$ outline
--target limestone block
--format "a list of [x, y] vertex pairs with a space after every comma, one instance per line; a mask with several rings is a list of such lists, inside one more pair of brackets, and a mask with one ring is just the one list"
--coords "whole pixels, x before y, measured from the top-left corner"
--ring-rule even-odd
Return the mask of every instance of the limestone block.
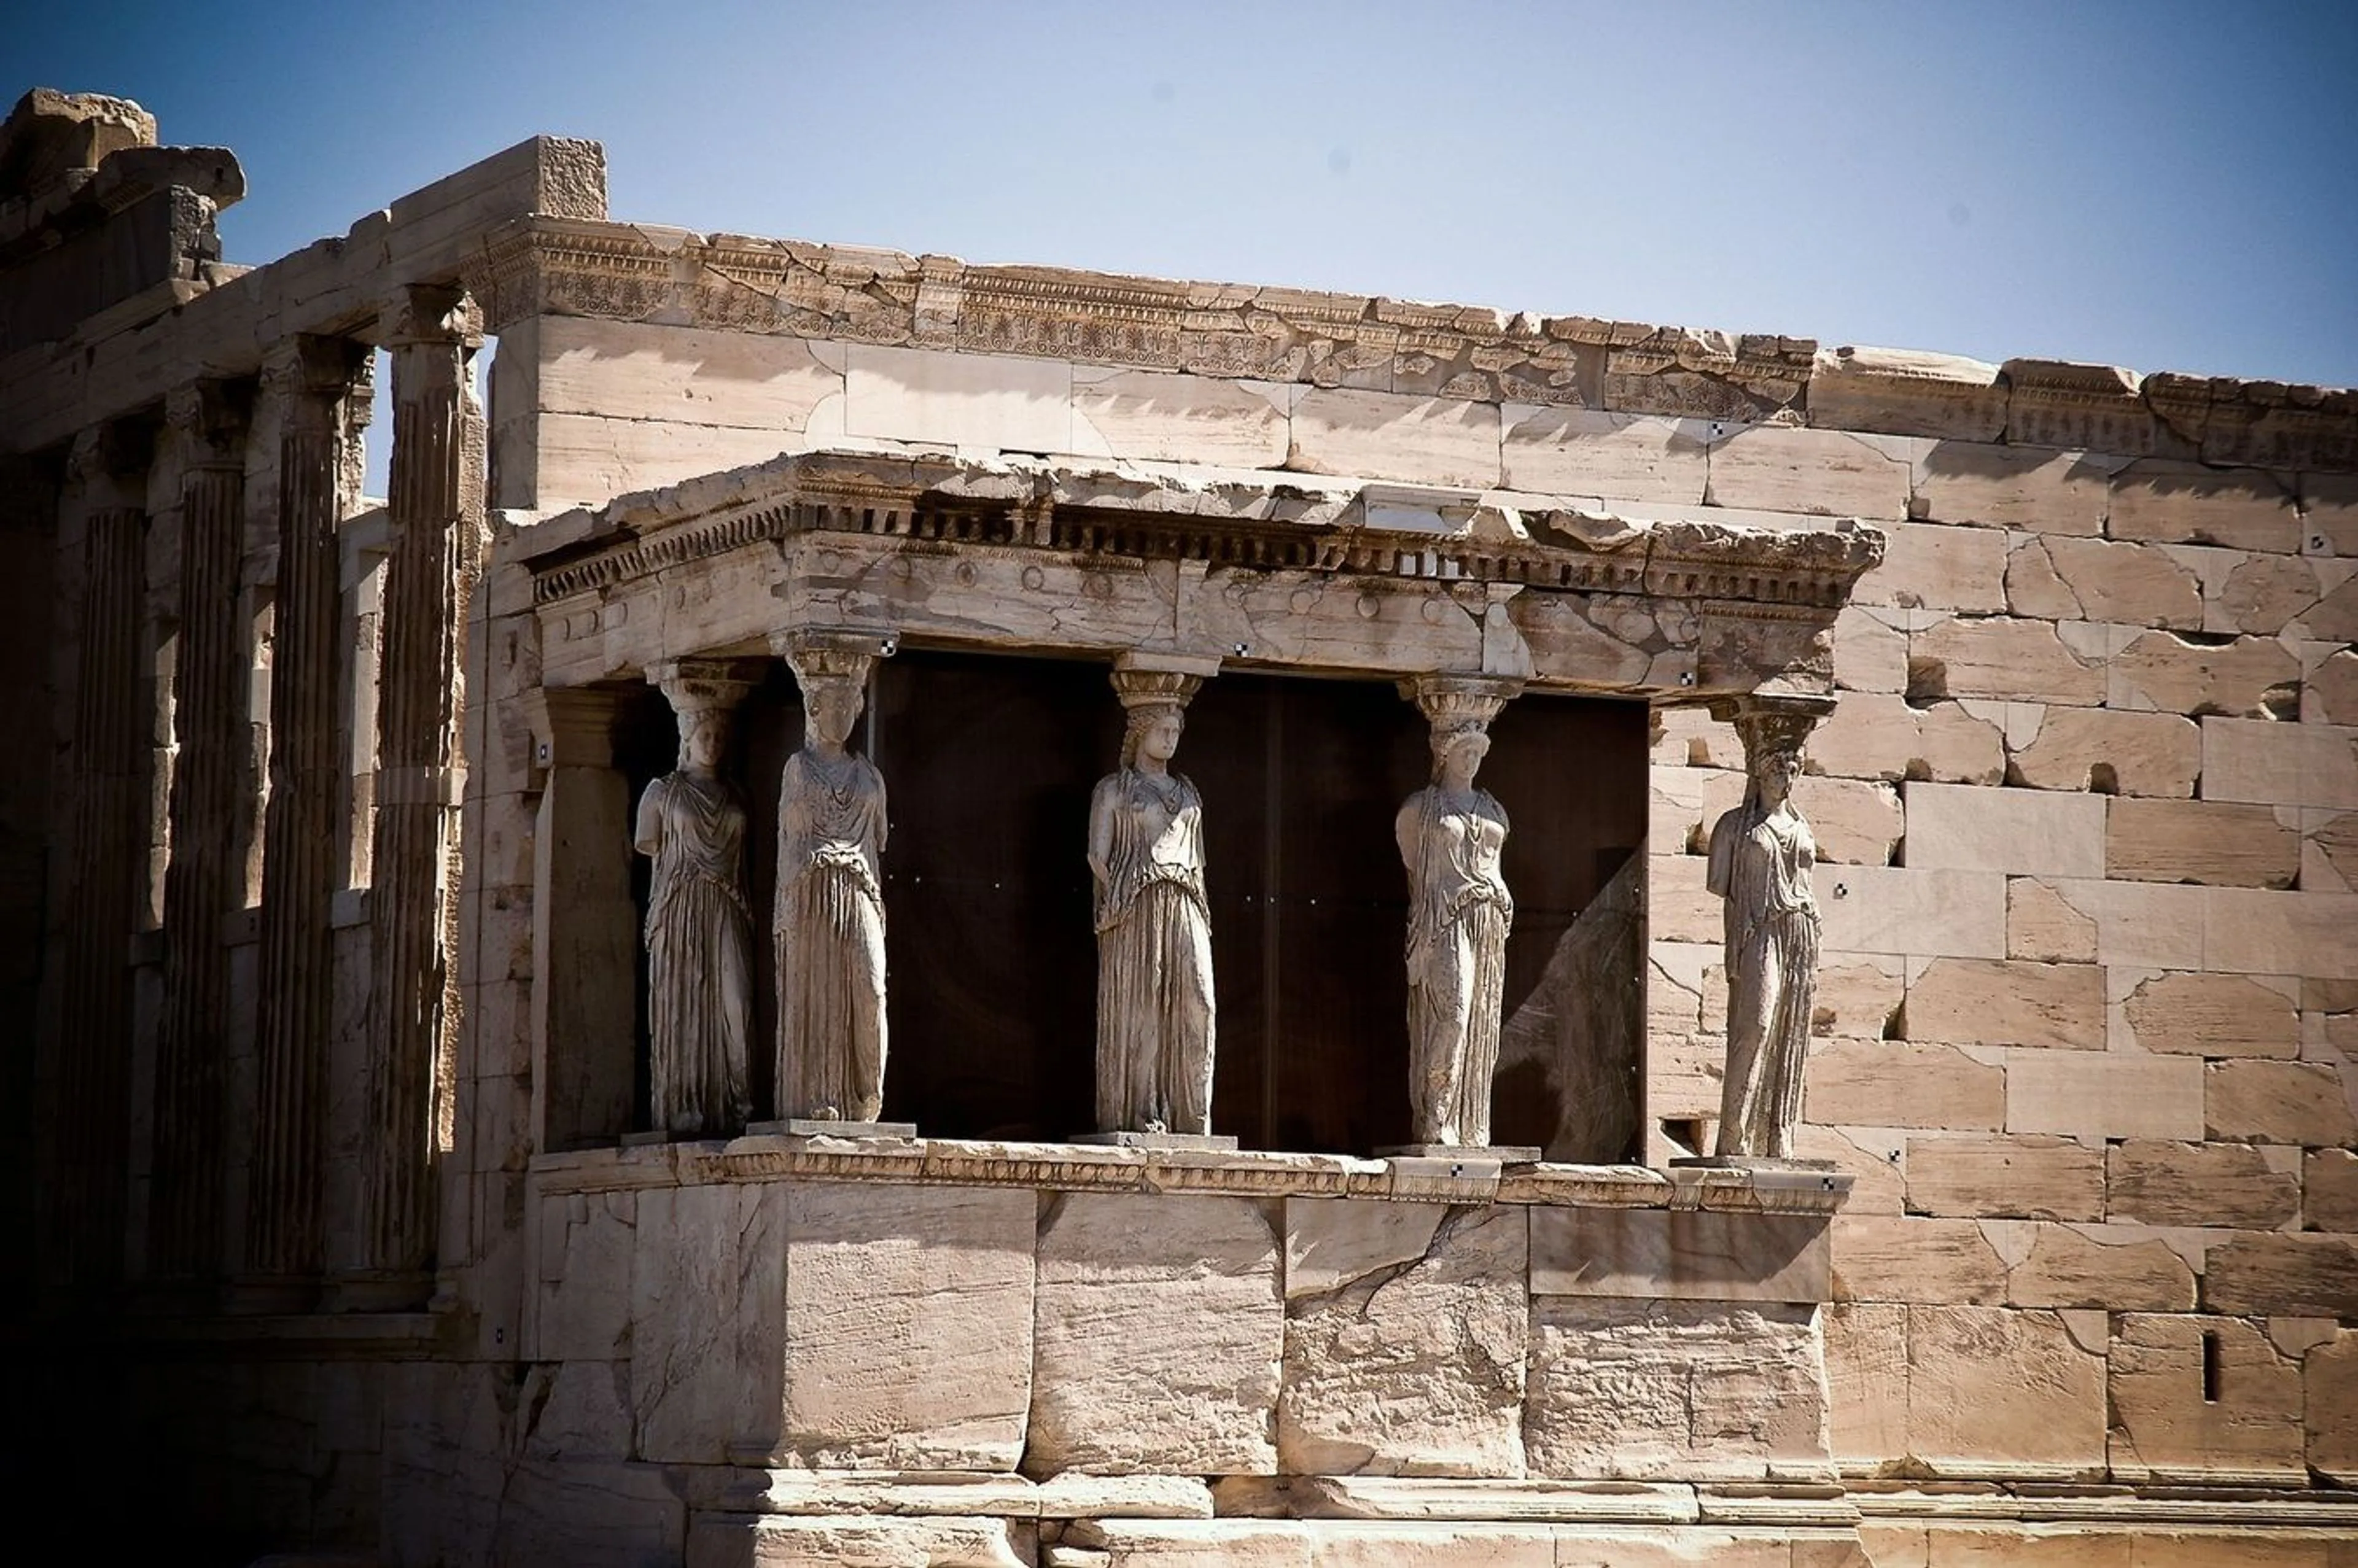
[[844, 434], [904, 442], [928, 442], [971, 449], [1054, 454], [1074, 451], [1073, 366], [1066, 361], [853, 343], [844, 345]]
[[1101, 1473], [1268, 1474], [1276, 1466], [1273, 1432], [1285, 1329], [1278, 1240], [1260, 1205], [1229, 1197], [1072, 1193], [1060, 1195], [1043, 1219], [1039, 1237], [1034, 1366], [1027, 1469], [1038, 1474], [1067, 1469]]
[[1030, 1386], [1034, 1198], [1024, 1190], [812, 1184], [794, 1185], [787, 1199], [784, 1433], [778, 1452], [819, 1467], [1010, 1471], [1022, 1458]]
[[1768, 1474], [1824, 1474], [1828, 1464], [1825, 1379], [1814, 1308], [1799, 1305], [1742, 1305], [1540, 1296], [1533, 1299], [1531, 1356], [1524, 1423], [1529, 1467], [1535, 1475], [1586, 1478], [1758, 1479]]
[[1149, 1520], [1112, 1519], [1076, 1521], [1065, 1531], [1065, 1545], [1102, 1552], [1107, 1568], [1312, 1568], [1309, 1526], [1290, 1520], [1221, 1518], [1204, 1520]]
[[2139, 1047], [2150, 1052], [2223, 1057], [2294, 1058], [2299, 1052], [2299, 1015], [2291, 997], [2244, 975], [2180, 972], [2161, 975], [2140, 982], [2125, 1000], [2125, 1018]]
[[2016, 1050], [2006, 1052], [2006, 1131], [2055, 1133], [2092, 1137], [2195, 1140], [2202, 1136], [2202, 1067], [2195, 1059], [2138, 1055], [2110, 1052]]
[[[1810, 824], [1821, 861], [1886, 866], [1901, 836], [1903, 825], [1898, 792], [1887, 784], [1821, 775], [1806, 775], [1796, 781], [1791, 798]], [[1748, 780], [1742, 773], [1708, 773], [1702, 795], [1700, 849], [1707, 852], [1710, 828], [1727, 812], [1740, 804]]]
[[2031, 877], [2011, 877], [2007, 883], [2007, 957], [2012, 959], [2056, 962], [2093, 961], [2097, 956], [2097, 923], [2071, 905], [2048, 884]]
[[2011, 745], [2005, 768], [2008, 782], [2043, 790], [2102, 789], [2104, 793], [2182, 798], [2192, 795], [2195, 779], [2204, 772], [2203, 733], [2195, 722], [2180, 715], [2090, 708], [2050, 708], [2031, 738]]
[[1912, 635], [1910, 645], [1910, 697], [1920, 701], [1942, 697], [1987, 697], [2095, 708], [2105, 700], [2106, 682], [2104, 667], [2087, 662], [2062, 643], [2049, 622], [1995, 617], [1949, 619]]
[[1531, 1289], [1533, 1294], [1743, 1302], [1802, 1303], [1826, 1300], [1830, 1284], [1826, 1222], [1819, 1217], [1696, 1209], [1620, 1209], [1552, 1206], [1531, 1210]]
[[1723, 901], [1707, 892], [1704, 881], [1708, 861], [1701, 855], [1657, 855], [1649, 857], [1646, 889], [1649, 934], [1654, 940], [1708, 945], [1724, 941]]
[[2063, 877], [2103, 876], [2105, 803], [2100, 798], [2023, 790], [1991, 789], [1910, 780], [1904, 787], [1907, 818], [1906, 864], [1911, 868], [1974, 871]]
[[2212, 1139], [2323, 1147], [2345, 1145], [2358, 1140], [2358, 1120], [2353, 1119], [2339, 1066], [2331, 1063], [2235, 1059], [2209, 1062], [2205, 1069], [2205, 1134]]
[[1649, 853], [1660, 855], [1682, 855], [1692, 853], [1702, 831], [1704, 786], [1716, 772], [1656, 762], [1649, 766]]
[[[464, 1560], [481, 1552], [482, 1561], [579, 1563], [588, 1568], [623, 1568], [663, 1560], [676, 1552], [686, 1527], [686, 1510], [656, 1466], [569, 1455], [563, 1461], [526, 1458], [503, 1470], [492, 1506], [488, 1550], [451, 1552], [449, 1560]], [[462, 1463], [483, 1464], [471, 1454]]]
[[557, 1367], [547, 1397], [527, 1436], [526, 1451], [532, 1457], [553, 1460], [583, 1459], [625, 1460], [631, 1457], [633, 1442], [630, 1367], [622, 1362], [568, 1360]]
[[2262, 974], [2295, 973], [2324, 979], [2358, 979], [2358, 944], [2351, 941], [2351, 932], [2358, 927], [2358, 895], [2336, 892], [2300, 892], [2212, 887], [2201, 890], [2204, 909], [2202, 968], [2212, 970]]
[[2080, 621], [2201, 630], [2205, 621], [2198, 575], [2158, 546], [2107, 539], [2017, 535], [2005, 568], [2006, 607], [2013, 615], [2059, 621]]
[[2278, 888], [2291, 887], [2299, 871], [2301, 842], [2298, 829], [2278, 820], [2276, 807], [2211, 801], [2118, 797], [2110, 801], [2104, 838], [2105, 874], [2117, 879]]
[[1453, 399], [1315, 386], [1299, 390], [1293, 414], [1291, 451], [1285, 466], [1295, 470], [1481, 490], [1501, 484], [1501, 428], [1499, 406]]
[[1934, 1216], [2061, 1220], [2105, 1218], [2105, 1155], [2071, 1139], [2036, 1136], [1978, 1136], [1909, 1137], [1906, 1145], [1907, 1206], [1910, 1212]]
[[2249, 550], [2292, 554], [2300, 547], [2300, 524], [2284, 480], [2260, 469], [2222, 470], [2201, 464], [2159, 458], [2135, 461], [2113, 478], [2107, 533], [2115, 539], [2216, 545]]
[[1999, 958], [2005, 951], [2005, 878], [1997, 873], [1866, 866], [1821, 865], [1815, 874], [1815, 889], [1822, 919], [1822, 942], [1825, 951]]
[[1869, 1127], [1996, 1130], [2005, 1121], [2006, 1076], [2003, 1068], [1978, 1062], [1951, 1046], [1839, 1038], [1814, 1051], [1805, 1072], [1805, 1105], [1807, 1119], [1819, 1124]]
[[[501, 499], [542, 511], [571, 505], [597, 505], [618, 494], [678, 483], [701, 475], [768, 460], [785, 451], [805, 449], [815, 439], [796, 432], [749, 427], [698, 425], [677, 420], [633, 420], [596, 415], [543, 414], [535, 420], [530, 490], [525, 494], [503, 489]], [[503, 486], [515, 481], [505, 458], [503, 450]]]
[[811, 427], [816, 410], [844, 394], [844, 374], [832, 345], [815, 345], [792, 337], [549, 315], [538, 319], [537, 408], [545, 412], [797, 432]]
[[1902, 1014], [1904, 1037], [1917, 1041], [2101, 1051], [2105, 1045], [2104, 972], [2094, 965], [1946, 958], [1935, 960], [1909, 985]]
[[1995, 1303], [2005, 1300], [2006, 1264], [1974, 1220], [1843, 1214], [1832, 1221], [1834, 1299], [1846, 1302]]
[[2358, 1153], [2340, 1148], [2309, 1150], [2304, 1156], [2301, 1183], [2301, 1211], [2307, 1228], [2358, 1234]]
[[1790, 1568], [1792, 1550], [1782, 1534], [1746, 1533], [1705, 1527], [1585, 1527], [1557, 1530], [1557, 1568]]
[[1969, 715], [1955, 702], [1939, 702], [1919, 708], [1899, 697], [1861, 692], [1846, 696], [1808, 738], [1806, 761], [1811, 769], [1843, 777], [1891, 781], [1922, 778], [1965, 784], [1995, 784], [2005, 775], [2005, 741], [1998, 727]]
[[1288, 1200], [1284, 1381], [1277, 1410], [1277, 1465], [1283, 1473], [1513, 1476], [1522, 1466], [1521, 1411], [1528, 1334], [1526, 1211], [1366, 1200], [1293, 1198]]
[[1076, 364], [1073, 371], [1073, 408], [1076, 448], [1127, 460], [1184, 462], [1238, 469], [1279, 468], [1284, 465], [1290, 442], [1290, 388], [1165, 372]]
[[1708, 422], [1556, 406], [1509, 403], [1504, 407], [1503, 464], [1505, 487], [1520, 492], [1600, 498], [1608, 503], [1617, 501], [1691, 505], [1703, 505], [1707, 480]]
[[636, 1195], [626, 1193], [562, 1195], [541, 1199], [540, 1235], [542, 1260], [538, 1287], [536, 1358], [552, 1360], [626, 1358], [630, 1354], [632, 1268]]
[[[2358, 651], [2344, 649], [2332, 654], [2307, 674], [2304, 686], [2304, 704], [2301, 715], [2303, 721], [2358, 728]], [[1836, 655], [1838, 671], [1842, 655], [1838, 632]]]
[[1880, 523], [1887, 546], [1883, 562], [1860, 579], [1853, 592], [1854, 602], [1864, 605], [1955, 611], [1979, 614], [2001, 612], [2006, 609], [2007, 535], [1987, 528], [1946, 526], [1921, 523]]
[[1838, 689], [1894, 694], [1904, 693], [1907, 684], [1907, 634], [1874, 610], [1853, 603], [1837, 613], [1833, 635], [1833, 677]]
[[1907, 515], [1909, 484], [1909, 443], [1903, 439], [1881, 438], [1847, 432], [1773, 426], [1736, 426], [1714, 438], [1709, 449], [1709, 503], [1719, 506], [1857, 518], [1895, 524]]
[[2255, 1147], [2236, 1144], [2132, 1141], [2113, 1145], [2106, 1152], [2106, 1218], [2164, 1226], [2230, 1227], [2267, 1230], [2289, 1223], [2301, 1211], [2302, 1183], [2290, 1173], [2279, 1170]]
[[1656, 708], [1651, 710], [1655, 731], [1652, 743], [1652, 761], [1668, 764], [1741, 770], [1746, 765], [1742, 746], [1731, 723], [1713, 719], [1705, 708]]
[[2287, 1233], [2253, 1233], [2211, 1249], [2206, 1254], [2202, 1301], [2206, 1310], [2225, 1313], [2358, 1318], [2358, 1242], [2341, 1236]]
[[2197, 968], [2204, 964], [2206, 918], [2215, 890], [2191, 886], [2060, 879], [2052, 884], [2057, 895], [2071, 907], [2094, 921], [2097, 933], [2097, 957], [2101, 963], [2150, 968]]
[[1908, 1453], [1907, 1305], [1883, 1303], [1833, 1303], [1822, 1312], [1830, 1397], [1830, 1431], [1833, 1458], [1845, 1472], [1872, 1469]]
[[2202, 793], [2206, 799], [2358, 809], [2358, 727], [2206, 717], [2202, 719]]
[[1557, 1561], [1553, 1531], [1547, 1525], [1442, 1521], [1388, 1521], [1320, 1520], [1308, 1523], [1312, 1568], [1553, 1568]]
[[689, 1568], [1030, 1568], [1034, 1529], [1008, 1519], [973, 1517], [740, 1515], [698, 1511], [687, 1530], [686, 1562]]
[[2318, 808], [2304, 808], [2304, 839], [2300, 886], [2320, 892], [2358, 892], [2358, 812], [2331, 813]]
[[2081, 1345], [2056, 1312], [1977, 1306], [1913, 1305], [1908, 1308], [1909, 1454], [1941, 1476], [2095, 1476], [2105, 1464], [2106, 1411], [2104, 1344]]
[[2118, 1317], [2107, 1360], [2114, 1425], [2110, 1439], [2110, 1465], [2115, 1480], [2135, 1484], [2176, 1481], [2297, 1486], [2306, 1483], [2301, 1363], [2282, 1356], [2255, 1325], [2231, 1318], [2165, 1316], [2126, 1312]]
[[1831, 1161], [1854, 1182], [1844, 1206], [1846, 1212], [1898, 1215], [1906, 1210], [1905, 1180], [1898, 1164], [1905, 1140], [1891, 1130], [1861, 1130], [1855, 1138], [1840, 1130], [1803, 1123], [1796, 1131], [1796, 1155], [1801, 1159]]
[[2006, 1299], [2010, 1305], [2031, 1307], [2082, 1307], [2102, 1310], [2192, 1311], [2197, 1297], [2193, 1270], [2160, 1239], [2140, 1239], [2137, 1227], [2095, 1232], [2067, 1225], [1992, 1221], [1985, 1233], [1994, 1233], [2010, 1258]]
[[1847, 345], [1816, 354], [1809, 387], [1809, 412], [1813, 424], [1823, 427], [1866, 429], [1927, 437], [1953, 436], [1974, 440], [1995, 440], [2005, 426], [2006, 393], [1996, 365], [1963, 357], [1906, 350]]
[[2358, 1334], [2345, 1330], [2329, 1342], [2309, 1347], [2303, 1357], [2304, 1400], [2307, 1434], [2306, 1463], [2343, 1487], [2358, 1482]]
[[721, 1184], [648, 1189], [638, 1194], [631, 1286], [631, 1375], [637, 1456], [656, 1463], [722, 1463], [735, 1447], [767, 1450], [777, 1437], [781, 1411], [785, 1273], [785, 1188], [778, 1185]]
[[2223, 645], [2190, 643], [2169, 631], [2154, 631], [2136, 637], [2110, 662], [2112, 707], [2194, 715], [2218, 715], [2260, 719], [2294, 717], [2298, 714], [2299, 662], [2281, 642], [2272, 638], [2240, 638]]
[[[1851, 962], [1821, 962], [1812, 1020], [1812, 1033], [1882, 1039], [1889, 1033], [1892, 1019], [1900, 1007], [1905, 990], [1898, 959], [1863, 957]], [[1725, 1018], [1725, 970], [1715, 966], [1705, 974], [1704, 1015], [1715, 1021]]]
[[2309, 560], [2296, 556], [2251, 555], [2227, 557], [2233, 563], [2216, 587], [2217, 608], [2232, 629], [2272, 637], [2285, 630], [2287, 624], [2316, 610], [2322, 596], [2317, 567]]
[[2108, 505], [2108, 477], [2117, 462], [2078, 452], [1944, 440], [1929, 443], [1915, 463], [1913, 514], [1933, 521], [2032, 530], [2052, 535], [2101, 535]]

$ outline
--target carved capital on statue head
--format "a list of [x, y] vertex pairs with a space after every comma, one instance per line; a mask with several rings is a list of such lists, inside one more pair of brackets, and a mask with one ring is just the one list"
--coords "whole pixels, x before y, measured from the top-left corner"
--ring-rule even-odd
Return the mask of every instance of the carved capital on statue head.
[[1434, 674], [1416, 676], [1399, 684], [1401, 696], [1414, 702], [1428, 721], [1434, 740], [1459, 733], [1484, 732], [1507, 702], [1524, 689], [1521, 680], [1491, 676]]
[[648, 669], [648, 681], [659, 687], [677, 715], [733, 711], [758, 682], [757, 674], [749, 662], [725, 659], [693, 658], [664, 662]]
[[772, 634], [771, 643], [773, 654], [786, 661], [806, 693], [814, 681], [838, 679], [863, 685], [875, 658], [891, 656], [897, 647], [896, 640], [889, 634], [840, 629], [801, 628]]
[[253, 384], [212, 378], [202, 378], [168, 390], [165, 403], [166, 421], [183, 444], [186, 465], [190, 468], [242, 468], [243, 442], [251, 419]]
[[1120, 700], [1126, 709], [1165, 708], [1183, 709], [1206, 679], [1218, 674], [1218, 658], [1151, 650], [1134, 650], [1117, 654], [1109, 678]]
[[1746, 750], [1747, 772], [1755, 773], [1771, 756], [1791, 756], [1798, 761], [1811, 730], [1835, 707], [1833, 697], [1814, 695], [1755, 695], [1711, 705], [1713, 717], [1732, 722]]

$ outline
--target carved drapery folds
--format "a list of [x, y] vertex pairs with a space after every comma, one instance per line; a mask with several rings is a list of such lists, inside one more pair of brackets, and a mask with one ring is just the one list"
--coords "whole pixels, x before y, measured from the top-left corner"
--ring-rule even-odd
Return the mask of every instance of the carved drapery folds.
[[220, 1269], [223, 1154], [222, 1098], [229, 990], [224, 919], [242, 892], [238, 797], [246, 730], [247, 648], [238, 622], [239, 579], [243, 544], [243, 463], [248, 406], [243, 389], [217, 381], [178, 388], [167, 400], [167, 416], [182, 452], [178, 643], [174, 690], [175, 759], [168, 806], [170, 857], [164, 887], [165, 995], [157, 1060], [154, 1169], [149, 1224], [148, 1271], [159, 1277], [204, 1276]]
[[270, 718], [270, 784], [265, 823], [256, 1045], [258, 1063], [254, 1162], [248, 1195], [245, 1267], [255, 1275], [297, 1277], [317, 1272], [322, 1262], [321, 1177], [326, 1114], [324, 1081], [332, 1031], [333, 965], [330, 904], [343, 872], [337, 855], [342, 785], [339, 712], [347, 670], [340, 634], [340, 524], [349, 498], [342, 482], [368, 407], [369, 358], [362, 345], [341, 339], [298, 338], [270, 363], [265, 390], [279, 406], [281, 424], [277, 510], [279, 560]]
[[378, 786], [373, 861], [368, 1129], [363, 1165], [362, 1261], [356, 1274], [388, 1283], [387, 1301], [416, 1295], [433, 1254], [434, 1156], [449, 1143], [455, 1068], [451, 1052], [462, 692], [460, 656], [468, 602], [481, 565], [484, 426], [471, 388], [471, 359], [480, 341], [467, 300], [454, 290], [416, 287], [390, 306], [394, 420], [378, 719]]
[[651, 1086], [650, 1127], [677, 1136], [728, 1136], [741, 1130], [752, 1115], [749, 1085], [752, 990], [752, 915], [744, 883], [746, 811], [733, 786], [719, 773], [732, 714], [752, 684], [725, 661], [672, 662], [649, 672], [673, 707], [681, 740], [677, 769], [650, 784], [638, 806], [633, 846], [654, 861], [644, 935], [648, 955]]
[[805, 745], [787, 759], [780, 781], [773, 930], [778, 1002], [777, 1085], [780, 1114], [786, 1119], [873, 1123], [881, 1114], [887, 1052], [885, 917], [881, 865], [887, 837], [886, 795], [882, 774], [871, 760], [845, 749], [859, 716], [872, 660], [890, 647], [872, 635], [811, 630], [783, 634], [773, 649], [790, 665], [803, 695]]
[[1756, 697], [1728, 708], [1746, 750], [1747, 785], [1744, 801], [1717, 819], [1711, 838], [1706, 885], [1725, 901], [1725, 959], [1728, 981], [1727, 1055], [1715, 1154], [1725, 1158], [1786, 1160], [1792, 1158], [1814, 1002], [1820, 922], [1812, 884], [1816, 850], [1809, 825], [1790, 799], [1808, 732], [1833, 706], [1826, 698]]
[[1192, 783], [1169, 766], [1181, 738], [1185, 705], [1217, 661], [1140, 653], [1119, 657], [1110, 679], [1127, 713], [1120, 765], [1093, 792], [1087, 835], [1098, 957], [1096, 1081], [1097, 1122], [1100, 1133], [1208, 1135], [1215, 1046], [1215, 1000], [1200, 796]]
[[1488, 747], [1487, 726], [1521, 684], [1472, 676], [1431, 676], [1403, 685], [1430, 725], [1433, 782], [1404, 802], [1394, 821], [1397, 844], [1409, 881], [1410, 910], [1406, 946], [1412, 1119], [1417, 1143], [1445, 1147], [1487, 1146], [1490, 1139], [1491, 1089], [1498, 1055], [1507, 943], [1514, 906], [1499, 867], [1509, 820], [1496, 798], [1475, 785], [1475, 775]]

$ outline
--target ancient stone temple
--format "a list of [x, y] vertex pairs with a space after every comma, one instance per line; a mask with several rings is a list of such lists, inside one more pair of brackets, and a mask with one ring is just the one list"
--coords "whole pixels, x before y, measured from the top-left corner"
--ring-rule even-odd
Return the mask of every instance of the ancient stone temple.
[[243, 187], [228, 152], [166, 146], [135, 104], [36, 92], [0, 132], [0, 613], [12, 744], [0, 766], [0, 1023], [18, 1483], [62, 1541], [103, 1539], [127, 1508], [198, 1562], [315, 1552], [397, 1563], [1846, 1567], [2342, 1565], [2358, 1528], [2358, 396], [2304, 386], [1938, 355], [1296, 291], [1006, 266], [611, 220], [596, 144], [527, 141], [264, 266], [222, 261], [212, 219]]

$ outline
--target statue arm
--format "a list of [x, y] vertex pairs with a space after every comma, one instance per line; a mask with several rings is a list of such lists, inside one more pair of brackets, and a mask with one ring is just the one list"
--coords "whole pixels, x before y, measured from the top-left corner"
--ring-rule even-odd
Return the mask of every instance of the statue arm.
[[876, 816], [876, 837], [874, 849], [879, 856], [884, 852], [889, 833], [889, 810], [885, 785], [880, 771], [870, 762], [866, 770], [874, 790], [874, 806]]
[[1411, 879], [1412, 892], [1415, 892], [1420, 871], [1422, 792], [1410, 796], [1401, 808], [1395, 818], [1395, 837], [1401, 861]]
[[633, 847], [640, 854], [654, 856], [659, 851], [662, 840], [662, 795], [665, 787], [665, 781], [659, 779], [650, 784], [644, 793], [639, 806], [634, 826]]
[[1117, 773], [1100, 781], [1092, 795], [1087, 849], [1088, 865], [1100, 890], [1110, 884], [1110, 864], [1113, 844], [1115, 810], [1120, 790], [1120, 779]]
[[1706, 871], [1706, 888], [1709, 892], [1724, 898], [1729, 895], [1732, 878], [1732, 865], [1738, 812], [1731, 811], [1722, 815], [1714, 826], [1711, 838]]

